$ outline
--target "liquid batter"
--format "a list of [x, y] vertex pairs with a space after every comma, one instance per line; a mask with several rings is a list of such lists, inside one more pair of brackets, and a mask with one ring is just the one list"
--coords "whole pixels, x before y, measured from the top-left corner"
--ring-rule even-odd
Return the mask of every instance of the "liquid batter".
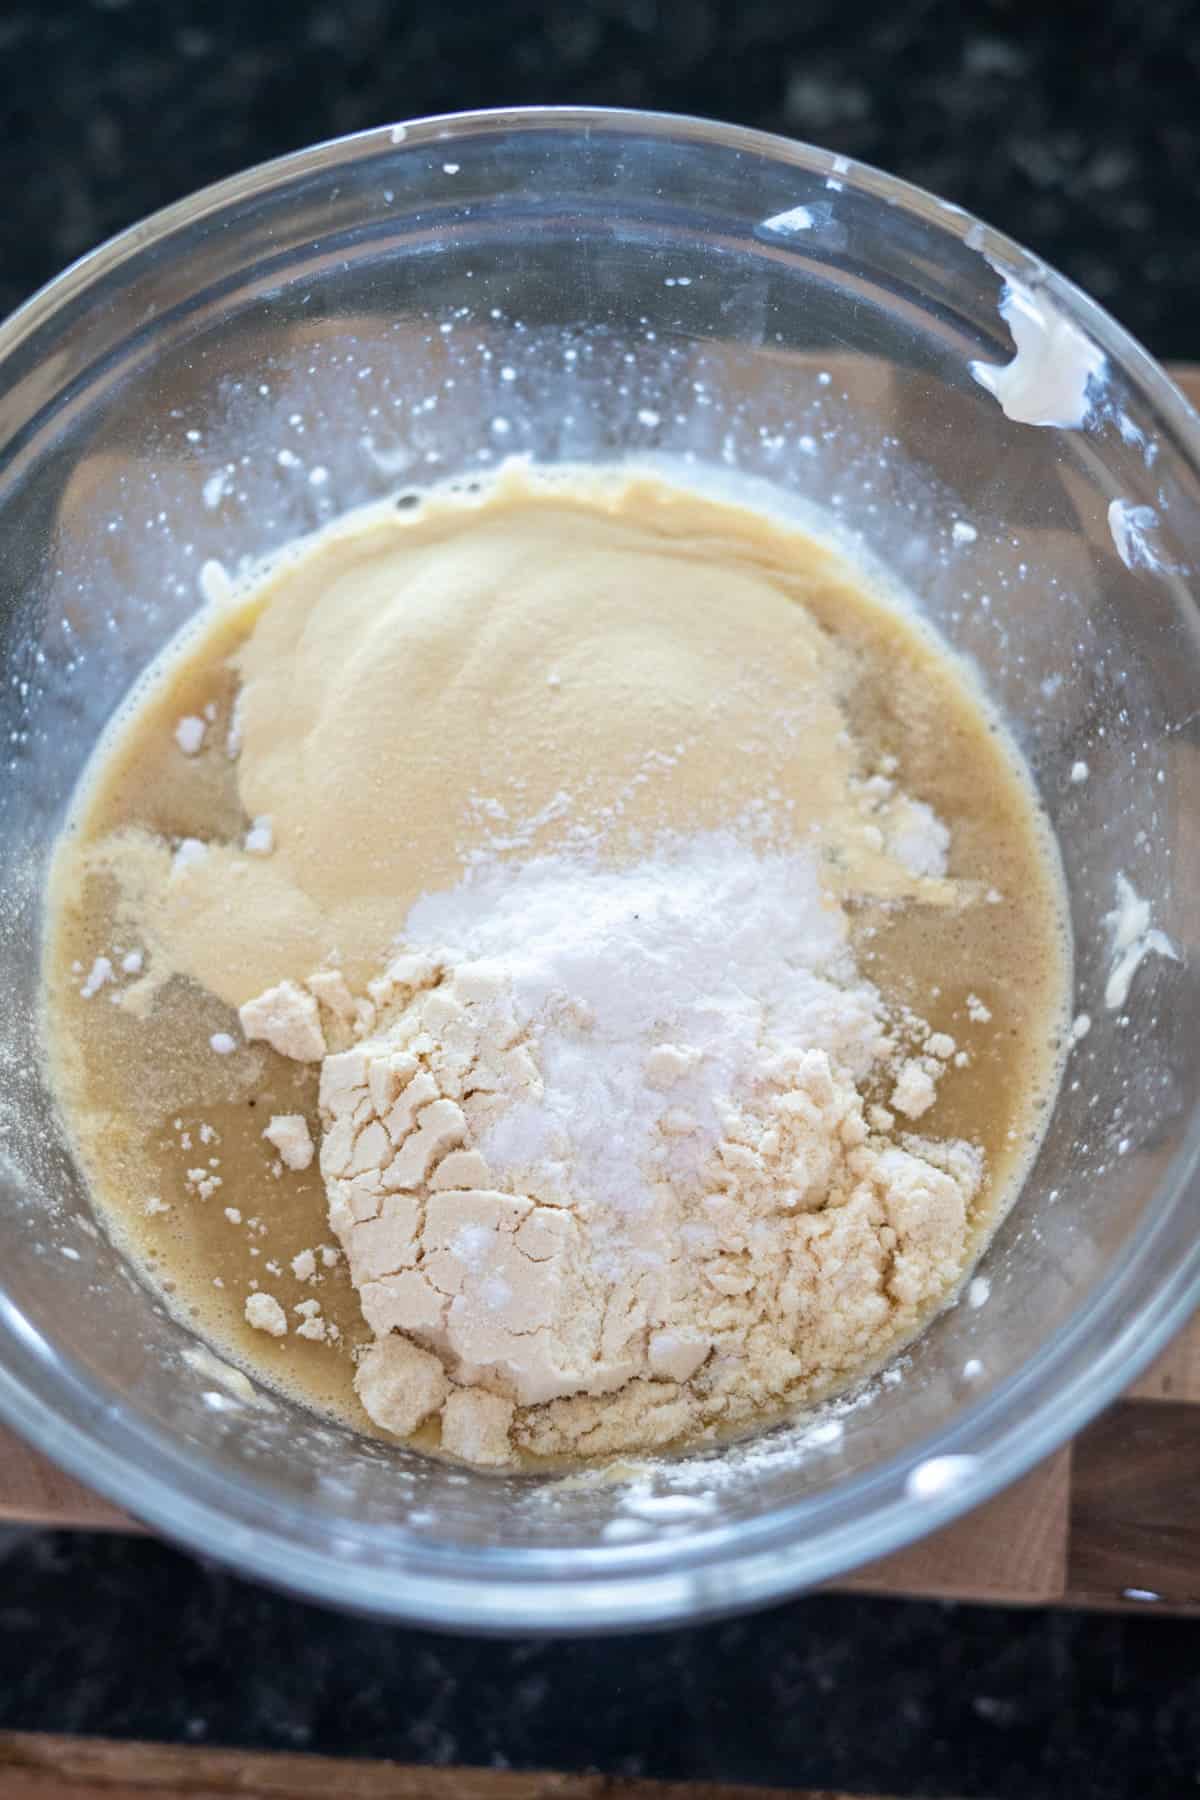
[[[763, 896], [788, 855], [810, 859], [813, 920], [832, 919], [835, 944], [818, 975], [880, 997], [870, 1054], [828, 1046], [878, 1155], [918, 1156], [927, 1187], [958, 1149], [974, 1158], [952, 1197], [966, 1220], [902, 1303], [896, 1276], [879, 1276], [867, 1299], [887, 1306], [866, 1335], [822, 1321], [822, 1352], [741, 1356], [760, 1319], [736, 1293], [767, 1279], [743, 1241], [722, 1224], [702, 1266], [724, 1297], [726, 1325], [688, 1348], [696, 1294], [649, 1286], [646, 1226], [620, 1228], [642, 1261], [619, 1352], [588, 1349], [590, 1375], [577, 1380], [562, 1322], [599, 1302], [591, 1266], [564, 1275], [556, 1352], [535, 1377], [509, 1337], [474, 1367], [452, 1329], [375, 1309], [379, 1340], [429, 1359], [359, 1379], [375, 1422], [479, 1462], [594, 1454], [742, 1428], [874, 1368], [948, 1298], [1014, 1195], [1043, 1128], [1058, 1077], [1069, 975], [1065, 906], [1056, 854], [1026, 773], [970, 679], [928, 632], [813, 536], [648, 476], [508, 471], [484, 488], [355, 514], [296, 550], [249, 592], [206, 611], [140, 687], [100, 745], [54, 863], [46, 954], [46, 1037], [54, 1084], [102, 1214], [129, 1253], [221, 1352], [307, 1401], [374, 1429], [355, 1392], [356, 1358], [372, 1343], [370, 1269], [348, 1223], [329, 1223], [339, 1175], [324, 1152], [338, 1112], [317, 1102], [321, 1058], [282, 1054], [238, 1011], [284, 983], [300, 989], [332, 1057], [364, 1044], [429, 1060], [428, 987], [378, 989], [425, 896], [452, 895], [545, 864], [575, 879], [592, 867], [671, 882], [719, 844], [711, 893], [740, 856], [757, 858], [748, 890]], [[537, 1214], [561, 1223], [574, 1195], [548, 1189], [545, 1165], [503, 1159], [492, 1102], [449, 1150], [463, 1156], [488, 1127], [489, 1230], [539, 1182]], [[461, 1248], [445, 1296], [453, 1311], [480, 1305]], [[420, 1381], [443, 1382], [460, 1417], [410, 1403]], [[760, 1169], [779, 1148], [748, 1100]], [[450, 1207], [463, 1230], [479, 1213], [480, 1180]], [[867, 1179], [841, 1131], [837, 1180]], [[768, 1182], [753, 1229], [783, 1231]], [[502, 1448], [473, 1401], [479, 1391], [503, 1417]], [[840, 1264], [826, 1244], [809, 1270], [823, 1283]], [[669, 1232], [694, 1227], [701, 1178]], [[833, 1215], [815, 1188], [796, 1203], [809, 1218]], [[683, 1180], [663, 1150], [652, 1174], [660, 1187]], [[872, 1229], [894, 1257], [895, 1208]], [[636, 933], [621, 942], [626, 969], [648, 950]], [[432, 1270], [437, 1248], [429, 1237], [407, 1259]], [[462, 970], [439, 966], [440, 1008]], [[425, 1176], [409, 1184], [432, 1219]]]

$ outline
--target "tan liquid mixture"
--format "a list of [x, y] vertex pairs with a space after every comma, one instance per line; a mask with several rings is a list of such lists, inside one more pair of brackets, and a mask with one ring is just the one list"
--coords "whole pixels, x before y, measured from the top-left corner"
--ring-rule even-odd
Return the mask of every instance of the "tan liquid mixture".
[[[436, 495], [412, 511], [372, 508], [304, 545], [250, 592], [204, 614], [140, 688], [98, 749], [53, 869], [45, 968], [47, 1041], [53, 1081], [100, 1210], [127, 1251], [221, 1353], [315, 1406], [372, 1428], [354, 1393], [355, 1352], [372, 1338], [328, 1217], [321, 1168], [289, 1169], [262, 1132], [275, 1114], [303, 1114], [318, 1145], [317, 1069], [243, 1037], [236, 1009], [273, 984], [336, 965], [356, 993], [379, 971], [420, 895], [453, 888], [481, 849], [500, 861], [567, 849], [583, 835], [614, 866], [643, 854], [658, 834], [726, 831], [773, 850], [815, 845], [829, 899], [845, 909], [857, 974], [955, 1045], [918, 1128], [927, 1140], [966, 1140], [984, 1159], [957, 1274], [965, 1273], [1014, 1195], [1046, 1121], [1059, 1072], [1071, 961], [1058, 859], [1027, 774], [965, 673], [929, 635], [814, 537], [646, 476], [534, 478], [509, 471], [480, 495]], [[277, 1340], [246, 1323], [246, 1299], [257, 1292], [276, 1299], [294, 1328]], [[870, 1345], [874, 1366], [935, 1309], [929, 1295]], [[928, 809], [950, 830], [948, 867], [930, 864]], [[298, 1307], [317, 1300], [324, 1338], [297, 1335]], [[828, 1370], [827, 1389], [866, 1371], [851, 1356]], [[895, 1069], [865, 1096], [886, 1104]], [[330, 1049], [345, 1042], [345, 1028], [328, 1018]], [[906, 818], [915, 853], [898, 851]]]

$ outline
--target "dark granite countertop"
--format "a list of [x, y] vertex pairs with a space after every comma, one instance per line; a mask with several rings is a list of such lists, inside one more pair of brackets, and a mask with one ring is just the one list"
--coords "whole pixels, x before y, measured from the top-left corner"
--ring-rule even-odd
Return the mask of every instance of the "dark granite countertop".
[[68, 261], [125, 225], [203, 184], [309, 142], [391, 120], [476, 106], [545, 102], [611, 104], [698, 113], [791, 134], [885, 167], [948, 197], [1022, 240], [1087, 288], [1160, 357], [1200, 355], [1192, 314], [1200, 281], [1200, 237], [1195, 228], [1200, 37], [1191, 0], [1110, 0], [1091, 7], [997, 0], [961, 7], [925, 0], [570, 0], [442, 0], [393, 6], [383, 0], [217, 0], [190, 6], [166, 0], [15, 0], [0, 12], [0, 131], [5, 179], [0, 228], [0, 309], [8, 309]]
[[[622, 104], [706, 114], [797, 135], [881, 165], [944, 194], [1023, 240], [1089, 289], [1160, 356], [1200, 357], [1197, 165], [1200, 152], [1200, 33], [1190, 0], [1120, 0], [1091, 7], [999, 0], [962, 8], [926, 0], [569, 0], [408, 0], [211, 0], [195, 6], [155, 0], [17, 0], [0, 11], [0, 312], [109, 234], [204, 183], [311, 141], [388, 120], [479, 105], [547, 101]], [[926, 1795], [1175, 1797], [1200, 1781], [1200, 1623], [1040, 1614], [815, 1596], [742, 1621], [637, 1640], [472, 1643], [339, 1618], [246, 1585], [147, 1540], [0, 1532], [0, 1726], [493, 1764], [832, 1785]]]
[[1180, 1619], [1013, 1611], [817, 1594], [742, 1620], [657, 1635], [568, 1642], [456, 1638], [346, 1618], [257, 1589], [152, 1542], [119, 1537], [32, 1533], [9, 1540], [0, 1573], [0, 1727], [399, 1759], [404, 1762], [570, 1770], [843, 1789], [855, 1793], [1031, 1800], [1172, 1800], [1193, 1790], [1200, 1767], [1200, 1623]]

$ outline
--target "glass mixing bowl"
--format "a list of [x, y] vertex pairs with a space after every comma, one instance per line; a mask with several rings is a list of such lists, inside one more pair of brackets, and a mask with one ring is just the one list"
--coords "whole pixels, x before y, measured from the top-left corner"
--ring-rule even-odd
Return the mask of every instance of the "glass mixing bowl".
[[[0, 1283], [0, 1414], [49, 1456], [162, 1532], [251, 1573], [328, 1602], [446, 1627], [583, 1631], [697, 1618], [779, 1597], [893, 1550], [983, 1499], [1049, 1453], [1121, 1388], [1182, 1323], [1200, 1293], [1195, 1190], [1200, 1019], [1194, 958], [1200, 871], [1200, 622], [1189, 588], [1200, 540], [1200, 422], [1158, 368], [1098, 307], [1020, 248], [928, 194], [824, 152], [728, 126], [632, 113], [554, 109], [462, 115], [372, 131], [253, 170], [165, 211], [76, 264], [0, 329], [0, 744]], [[354, 504], [515, 455], [599, 461], [665, 453], [824, 508], [914, 591], [927, 615], [975, 665], [1029, 759], [1066, 860], [1077, 955], [1077, 1011], [1087, 1014], [1038, 1163], [969, 1295], [935, 1322], [888, 1381], [756, 1444], [644, 1472], [632, 1485], [495, 1479], [364, 1440], [285, 1401], [241, 1398], [99, 1231], [38, 1066], [36, 1012], [40, 898], [47, 853], [97, 733], [139, 672], [196, 607], [206, 563], [237, 567]], [[1145, 957], [1123, 1005], [1108, 1006], [1118, 874], [1130, 883], [1178, 954]], [[1081, 413], [1090, 370], [1085, 430], [1020, 422], [1020, 413]], [[986, 375], [1013, 358], [1011, 324], [1032, 383]]]

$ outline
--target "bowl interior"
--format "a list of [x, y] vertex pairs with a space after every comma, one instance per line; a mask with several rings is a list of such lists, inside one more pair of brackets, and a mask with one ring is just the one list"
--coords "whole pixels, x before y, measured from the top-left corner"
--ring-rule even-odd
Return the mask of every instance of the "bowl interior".
[[[432, 121], [309, 152], [199, 196], [72, 270], [0, 332], [0, 743], [0, 985], [0, 1408], [59, 1457], [168, 1531], [324, 1597], [442, 1622], [582, 1628], [711, 1611], [814, 1580], [892, 1546], [1019, 1471], [1134, 1371], [1196, 1291], [1196, 1251], [1185, 1192], [1200, 1046], [1191, 958], [1200, 874], [1200, 628], [1187, 585], [1200, 540], [1196, 421], [1148, 361], [1103, 315], [1005, 241], [888, 178], [749, 133], [631, 115], [550, 113]], [[889, 566], [951, 643], [973, 660], [1029, 760], [1065, 857], [1077, 954], [1077, 1009], [1089, 1016], [1027, 1191], [986, 1255], [987, 1301], [942, 1315], [903, 1361], [903, 1376], [837, 1408], [838, 1432], [803, 1421], [756, 1444], [613, 1485], [512, 1481], [451, 1470], [362, 1440], [279, 1399], [238, 1400], [99, 1232], [39, 1071], [35, 1011], [41, 881], [50, 844], [96, 736], [136, 676], [199, 603], [199, 570], [212, 558], [234, 571], [350, 506], [449, 475], [471, 476], [516, 453], [544, 462], [683, 457], [697, 480], [761, 483], [837, 519], [848, 539]], [[1106, 358], [1086, 430], [1014, 422], [969, 366], [1011, 359], [1001, 268]], [[1105, 1004], [1118, 873], [1134, 887], [1180, 954], [1146, 958], [1121, 1009]], [[973, 1456], [955, 1493], [921, 1503], [905, 1492], [914, 1463], [946, 1452]]]

